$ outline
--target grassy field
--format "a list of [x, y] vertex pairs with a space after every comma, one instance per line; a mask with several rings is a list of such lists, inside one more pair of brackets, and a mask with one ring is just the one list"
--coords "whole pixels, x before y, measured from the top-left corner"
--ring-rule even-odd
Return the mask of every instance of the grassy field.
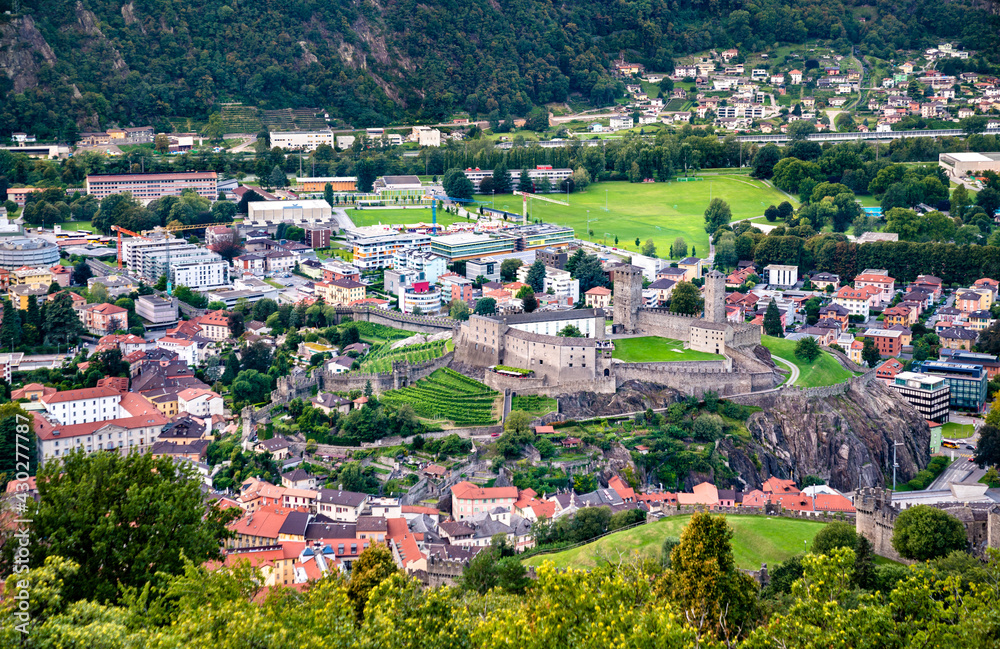
[[964, 439], [972, 436], [974, 432], [974, 426], [970, 424], [960, 424], [953, 422], [947, 422], [942, 427], [942, 437], [946, 439]]
[[[758, 569], [765, 561], [771, 569], [789, 557], [803, 551], [805, 542], [811, 542], [813, 538], [826, 524], [819, 522], [773, 517], [729, 515], [725, 518], [734, 531], [733, 551], [738, 567], [746, 569]], [[674, 516], [665, 518], [657, 522], [610, 535], [590, 544], [553, 554], [535, 556], [525, 560], [524, 564], [539, 566], [545, 561], [553, 561], [557, 568], [572, 568], [583, 569], [596, 567], [600, 558], [618, 558], [620, 552], [636, 552], [652, 558], [659, 558], [663, 539], [668, 536], [680, 537], [683, 528], [689, 520], [690, 516]]]
[[[351, 208], [346, 210], [348, 217], [359, 227], [381, 224], [405, 224], [422, 222], [431, 223], [432, 219], [431, 209], [429, 207], [424, 209], [366, 209], [360, 210]], [[438, 210], [437, 219], [438, 223], [445, 226], [457, 221], [465, 222], [466, 218], [459, 218], [442, 210]]]
[[615, 340], [615, 349], [611, 357], [627, 362], [699, 361], [706, 360], [723, 360], [722, 356], [717, 354], [698, 351], [684, 348], [682, 341], [652, 336]]
[[795, 356], [794, 351], [796, 342], [769, 336], [762, 336], [762, 344], [775, 355], [789, 361], [798, 367], [800, 375], [795, 384], [802, 387], [814, 387], [831, 385], [845, 381], [853, 375], [844, 368], [829, 354], [824, 351], [815, 362], [810, 364]]
[[92, 223], [89, 221], [73, 221], [69, 222], [65, 222], [60, 224], [62, 230], [66, 231], [93, 230]]
[[[695, 248], [695, 253], [703, 257], [708, 254], [708, 236], [704, 229], [704, 212], [713, 196], [729, 203], [734, 218], [762, 215], [767, 205], [776, 204], [787, 199], [782, 193], [746, 176], [712, 176], [696, 182], [649, 183], [605, 182], [590, 185], [585, 192], [571, 194], [568, 199], [569, 207], [535, 200], [530, 207], [532, 217], [573, 227], [578, 238], [588, 238], [588, 212], [594, 241], [604, 241], [607, 232], [607, 245], [613, 245], [615, 236], [619, 237], [619, 247], [635, 250], [635, 238], [653, 240], [661, 257], [666, 257], [675, 238], [681, 236]], [[521, 212], [521, 203], [516, 196], [496, 196], [496, 207], [517, 213]], [[552, 194], [552, 198], [567, 201], [566, 195]], [[492, 197], [477, 196], [488, 204]], [[606, 196], [608, 211], [604, 212]]]

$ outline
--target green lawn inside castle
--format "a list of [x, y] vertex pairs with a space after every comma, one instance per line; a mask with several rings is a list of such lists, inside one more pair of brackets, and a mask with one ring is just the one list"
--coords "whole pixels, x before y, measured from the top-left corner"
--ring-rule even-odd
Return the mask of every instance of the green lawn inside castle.
[[612, 358], [631, 363], [697, 361], [724, 360], [723, 355], [695, 350], [685, 347], [682, 341], [656, 336], [643, 336], [631, 338], [621, 338], [614, 341], [615, 348], [612, 354]]

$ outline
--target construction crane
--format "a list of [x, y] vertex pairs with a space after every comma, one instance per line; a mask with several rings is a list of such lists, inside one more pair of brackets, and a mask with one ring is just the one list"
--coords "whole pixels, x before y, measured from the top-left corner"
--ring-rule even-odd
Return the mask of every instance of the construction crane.
[[[122, 241], [121, 236], [124, 234], [137, 238], [150, 239], [149, 234], [160, 233], [171, 233], [176, 231], [202, 229], [217, 226], [229, 226], [233, 224], [229, 223], [221, 223], [214, 223], [187, 225], [176, 225], [158, 226], [152, 230], [145, 230], [140, 233], [137, 233], [117, 225], [112, 225], [111, 230], [117, 233], [117, 264], [119, 271], [122, 267]], [[165, 239], [165, 247], [166, 257], [165, 262], [167, 273], [167, 287], [166, 291], [168, 296], [172, 296], [172, 283], [170, 275], [170, 236]]]
[[479, 201], [472, 199], [466, 199], [449, 197], [445, 195], [438, 195], [430, 194], [425, 196], [425, 200], [431, 200], [432, 204], [432, 234], [437, 235], [436, 218], [436, 204], [437, 200], [448, 201], [458, 203], [474, 203]]
[[529, 199], [535, 199], [557, 204], [566, 206], [570, 206], [568, 202], [558, 200], [531, 193], [519, 191], [514, 191], [513, 194], [522, 196], [523, 204], [522, 208], [523, 224], [527, 226], [528, 212], [528, 203]]
[[117, 233], [117, 267], [120, 271], [122, 268], [122, 235], [123, 233], [130, 236], [138, 238], [149, 239], [145, 236], [145, 232], [142, 234], [137, 233], [117, 225], [112, 225], [111, 230]]

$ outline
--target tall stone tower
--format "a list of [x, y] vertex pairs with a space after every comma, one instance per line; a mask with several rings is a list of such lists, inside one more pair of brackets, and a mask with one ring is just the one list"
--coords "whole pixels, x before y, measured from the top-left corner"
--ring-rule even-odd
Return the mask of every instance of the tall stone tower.
[[643, 282], [642, 269], [634, 265], [624, 264], [614, 268], [614, 324], [620, 326], [624, 333], [634, 333], [636, 328], [638, 311], [642, 303], [642, 286]]
[[717, 270], [713, 270], [705, 276], [704, 291], [704, 319], [709, 322], [722, 323], [726, 323], [725, 292], [725, 276]]

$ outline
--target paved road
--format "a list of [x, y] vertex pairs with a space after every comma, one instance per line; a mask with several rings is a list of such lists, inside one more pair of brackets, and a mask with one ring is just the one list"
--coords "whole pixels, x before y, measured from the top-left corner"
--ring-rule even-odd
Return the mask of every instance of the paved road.
[[332, 214], [333, 218], [341, 229], [354, 229], [355, 225], [351, 219], [347, 216], [345, 208], [336, 207], [332, 209]]
[[781, 363], [789, 367], [791, 374], [787, 381], [782, 384], [783, 386], [795, 384], [799, 378], [800, 372], [795, 364], [787, 360], [772, 354], [771, 359]]

